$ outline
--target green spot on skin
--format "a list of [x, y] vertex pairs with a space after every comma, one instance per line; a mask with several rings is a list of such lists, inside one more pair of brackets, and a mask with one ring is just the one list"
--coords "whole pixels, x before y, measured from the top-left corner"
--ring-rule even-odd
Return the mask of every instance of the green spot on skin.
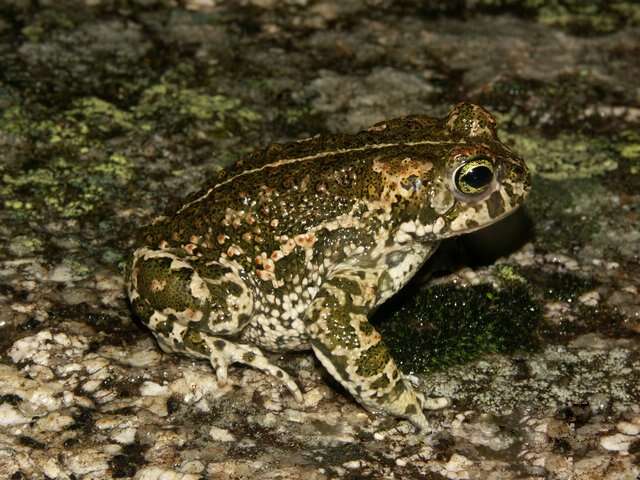
[[243, 289], [237, 283], [233, 282], [226, 282], [223, 284], [226, 289], [230, 295], [232, 295], [236, 297], [240, 297], [243, 293]]
[[332, 279], [328, 282], [347, 294], [352, 297], [356, 296], [361, 295], [361, 288], [359, 283], [353, 280], [343, 277], [339, 277]]
[[351, 324], [352, 319], [349, 313], [343, 309], [337, 309], [330, 313], [330, 317], [327, 320], [327, 329], [328, 327], [327, 338], [331, 349], [340, 346], [340, 347], [354, 349], [360, 346], [357, 333], [353, 326]]
[[137, 299], [132, 302], [132, 306], [134, 310], [143, 323], [149, 325], [149, 320], [151, 316], [154, 312], [154, 310], [151, 306], [148, 301], [144, 300]]
[[163, 335], [166, 337], [172, 332], [173, 328], [173, 323], [171, 320], [169, 320], [158, 322], [155, 329], [154, 330], [158, 333]]
[[379, 378], [370, 384], [370, 388], [376, 390], [382, 390], [386, 389], [389, 385], [390, 381], [386, 374], [382, 374]]
[[256, 357], [255, 353], [251, 352], [247, 352], [243, 354], [243, 360], [248, 363], [252, 363], [255, 359]]
[[419, 211], [418, 215], [418, 219], [421, 224], [425, 225], [429, 225], [433, 224], [436, 220], [438, 216], [436, 212], [431, 208], [424, 205]]
[[364, 377], [369, 377], [381, 373], [391, 358], [388, 350], [384, 343], [380, 342], [362, 353], [356, 363], [357, 365], [357, 374]]
[[190, 308], [194, 310], [200, 308], [199, 301], [191, 296], [189, 287], [193, 272], [189, 269], [171, 270], [172, 258], [153, 258], [151, 259], [138, 261], [136, 267], [138, 271], [138, 289], [141, 296], [149, 300], [155, 309], [161, 311], [167, 307], [178, 311], [182, 311]]
[[201, 353], [208, 355], [209, 353], [209, 349], [202, 336], [202, 333], [190, 329], [183, 339], [185, 347]]
[[366, 322], [361, 322], [359, 326], [360, 331], [364, 334], [368, 336], [372, 334], [374, 332], [374, 328], [368, 321]]

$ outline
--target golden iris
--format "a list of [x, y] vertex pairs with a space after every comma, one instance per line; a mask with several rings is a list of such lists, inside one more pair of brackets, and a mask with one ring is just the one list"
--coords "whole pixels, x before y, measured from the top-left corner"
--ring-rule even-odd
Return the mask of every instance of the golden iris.
[[486, 191], [493, 181], [494, 175], [494, 168], [492, 163], [486, 158], [476, 158], [468, 161], [461, 165], [454, 173], [454, 183], [459, 192], [466, 195], [476, 195]]

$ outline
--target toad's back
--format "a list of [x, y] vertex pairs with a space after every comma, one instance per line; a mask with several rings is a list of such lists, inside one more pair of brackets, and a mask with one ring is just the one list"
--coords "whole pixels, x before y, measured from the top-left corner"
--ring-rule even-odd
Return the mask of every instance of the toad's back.
[[[400, 211], [405, 205], [382, 193], [392, 191], [407, 166], [409, 173], [422, 173], [421, 185], [427, 184], [434, 174], [433, 168], [452, 146], [465, 140], [452, 138], [442, 121], [422, 116], [413, 116], [385, 123], [355, 135], [320, 136], [297, 142], [271, 145], [226, 170], [221, 171], [209, 186], [191, 195], [176, 213], [157, 222], [146, 230], [143, 243], [148, 246], [187, 247], [208, 258], [228, 257], [240, 262], [245, 269], [254, 269], [256, 256], [271, 256], [285, 243], [298, 236], [331, 228], [339, 220], [347, 224], [368, 217], [373, 212], [375, 217], [395, 207], [387, 225], [389, 229], [403, 217]], [[401, 165], [403, 159], [412, 159], [412, 165]]]

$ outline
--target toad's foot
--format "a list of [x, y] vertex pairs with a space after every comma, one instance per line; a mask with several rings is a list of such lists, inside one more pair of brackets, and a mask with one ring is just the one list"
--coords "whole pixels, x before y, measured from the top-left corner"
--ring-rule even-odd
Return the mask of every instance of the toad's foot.
[[243, 364], [260, 370], [280, 380], [291, 393], [297, 402], [303, 403], [304, 399], [300, 389], [291, 376], [282, 369], [274, 364], [256, 347], [244, 344], [233, 343], [228, 340], [198, 332], [190, 332], [185, 338], [184, 348], [186, 353], [190, 355], [208, 359], [215, 371], [219, 385], [227, 384], [227, 368], [229, 364], [236, 363]]
[[[278, 379], [284, 384], [299, 403], [305, 402], [301, 391], [291, 376], [282, 369], [269, 361], [269, 360], [258, 348], [243, 344], [232, 343], [227, 340], [207, 338], [204, 341], [212, 348], [219, 349], [219, 355], [211, 355], [210, 358], [211, 363], [216, 372], [219, 381], [226, 379], [226, 364], [235, 363], [244, 364], [260, 370]], [[224, 374], [221, 379], [220, 369], [224, 371]], [[221, 355], [223, 360], [220, 360]]]

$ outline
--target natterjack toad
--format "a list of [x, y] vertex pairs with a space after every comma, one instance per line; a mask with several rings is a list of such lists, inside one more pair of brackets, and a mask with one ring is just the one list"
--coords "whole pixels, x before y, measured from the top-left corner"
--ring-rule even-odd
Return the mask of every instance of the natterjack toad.
[[441, 239], [480, 229], [508, 215], [522, 203], [531, 185], [526, 164], [497, 139], [494, 118], [480, 106], [461, 102], [443, 120], [417, 115], [381, 122], [358, 134], [321, 136], [286, 144], [273, 144], [220, 173], [210, 185], [190, 196], [174, 214], [162, 217], [144, 229], [127, 271], [128, 294], [135, 312], [152, 331], [162, 349], [209, 360], [220, 382], [226, 382], [228, 364], [239, 363], [258, 368], [282, 381], [298, 401], [303, 399], [300, 389], [286, 372], [271, 362], [262, 352], [312, 349], [323, 366], [367, 409], [406, 418], [420, 428], [427, 428], [424, 396], [416, 391], [398, 369], [381, 336], [368, 321], [369, 314], [404, 285], [434, 251]]

